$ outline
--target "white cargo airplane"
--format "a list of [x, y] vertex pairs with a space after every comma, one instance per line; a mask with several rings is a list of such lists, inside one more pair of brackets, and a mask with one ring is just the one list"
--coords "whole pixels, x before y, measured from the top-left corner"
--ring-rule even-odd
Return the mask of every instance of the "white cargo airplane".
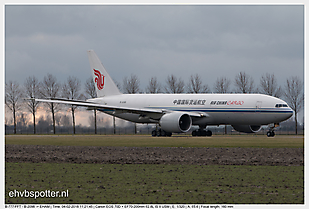
[[206, 131], [206, 126], [230, 124], [236, 131], [247, 133], [254, 133], [259, 131], [262, 125], [269, 125], [270, 129], [267, 133], [268, 138], [275, 136], [274, 128], [279, 126], [279, 122], [286, 120], [293, 115], [293, 110], [282, 100], [271, 96], [260, 94], [122, 94], [119, 90], [93, 50], [87, 51], [98, 98], [89, 99], [85, 101], [81, 101], [51, 98], [49, 99], [35, 99], [38, 101], [60, 103], [88, 107], [88, 110], [96, 109], [110, 115], [126, 120], [138, 123], [150, 123], [159, 124], [159, 128], [152, 131], [152, 136], [170, 136], [174, 133], [181, 133], [188, 132], [192, 126], [199, 126], [199, 129], [193, 131], [191, 136], [212, 136], [211, 130]]

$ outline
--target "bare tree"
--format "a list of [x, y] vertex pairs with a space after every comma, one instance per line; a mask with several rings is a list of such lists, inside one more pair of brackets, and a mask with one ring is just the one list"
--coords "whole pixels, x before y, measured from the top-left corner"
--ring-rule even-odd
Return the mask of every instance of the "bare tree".
[[62, 125], [61, 122], [61, 120], [64, 114], [63, 113], [59, 113], [56, 115], [55, 116], [56, 125], [59, 127]]
[[[80, 81], [75, 77], [73, 77], [69, 76], [66, 83], [63, 86], [62, 91], [63, 97], [64, 97], [71, 100], [80, 100], [84, 98], [83, 94], [80, 93]], [[74, 135], [75, 133], [75, 111], [77, 107], [76, 105], [70, 105], [70, 107], [72, 114], [73, 133]]]
[[184, 81], [180, 79], [178, 80], [176, 76], [172, 74], [173, 75], [168, 76], [166, 82], [167, 85], [166, 85], [165, 89], [167, 93], [183, 93], [185, 88], [185, 86]]
[[297, 115], [303, 105], [304, 98], [303, 87], [303, 83], [298, 77], [294, 76], [292, 76], [286, 80], [285, 92], [285, 96], [286, 100], [290, 107], [294, 110], [295, 116], [295, 134], [297, 134]]
[[[217, 78], [214, 88], [215, 88], [215, 92], [218, 93], [228, 93], [229, 91], [230, 83], [231, 83], [230, 79], [227, 78], [223, 76], [219, 78]], [[227, 125], [225, 125], [224, 129], [224, 133], [227, 134]]]
[[159, 82], [158, 82], [156, 77], [151, 77], [151, 78], [148, 85], [146, 89], [146, 92], [148, 92], [152, 94], [159, 93], [161, 90], [161, 86]]
[[35, 117], [39, 103], [39, 102], [33, 99], [38, 97], [40, 92], [40, 86], [38, 81], [36, 77], [34, 76], [27, 78], [24, 84], [24, 88], [25, 96], [30, 99], [29, 100], [25, 100], [27, 106], [26, 106], [29, 112], [32, 114], [33, 118], [33, 133], [36, 134], [36, 122]]
[[95, 98], [97, 97], [95, 83], [93, 82], [93, 78], [91, 77], [87, 79], [85, 83], [85, 89], [86, 95], [87, 95], [91, 98]]
[[45, 119], [43, 115], [41, 115], [37, 121], [38, 121], [37, 124], [37, 128], [38, 132], [42, 132], [44, 131], [48, 132], [49, 127], [51, 123], [51, 120], [49, 114], [48, 116], [47, 114]]
[[23, 112], [19, 112], [17, 115], [16, 119], [17, 123], [17, 126], [21, 128], [26, 128], [28, 124], [28, 122], [27, 115]]
[[248, 75], [244, 72], [240, 72], [237, 76], [236, 74], [235, 80], [236, 92], [245, 93], [252, 93], [254, 90], [254, 81], [252, 77]]
[[68, 127], [72, 125], [72, 121], [70, 120], [69, 116], [68, 116], [65, 114], [63, 114], [60, 119], [60, 125], [64, 127]]
[[281, 89], [277, 84], [277, 81], [274, 75], [274, 74], [265, 73], [267, 74], [262, 76], [260, 80], [261, 92], [262, 93], [279, 98], [282, 94]]
[[[56, 98], [59, 96], [60, 92], [60, 85], [57, 83], [57, 79], [52, 75], [50, 74], [46, 74], [48, 75], [44, 77], [43, 81], [40, 85], [41, 87], [40, 92], [41, 96], [45, 97], [46, 98]], [[54, 135], [56, 133], [55, 128], [55, 113], [59, 111], [60, 109], [60, 105], [56, 103], [44, 103], [44, 104], [52, 114], [53, 127], [53, 131]]]
[[6, 83], [5, 94], [5, 103], [9, 109], [13, 112], [14, 131], [14, 134], [16, 134], [16, 111], [18, 111], [21, 107], [21, 102], [22, 92], [20, 88], [19, 89], [19, 84], [16, 82], [8, 81], [10, 82]]
[[229, 90], [230, 84], [231, 83], [230, 79], [227, 78], [223, 76], [219, 78], [217, 78], [214, 88], [215, 88], [215, 92], [218, 93], [227, 93], [231, 90]]
[[200, 75], [196, 74], [195, 75], [191, 75], [188, 85], [188, 93], [205, 93], [209, 92], [209, 88], [207, 84], [203, 85], [201, 80]]
[[[125, 77], [123, 80], [123, 88], [124, 92], [130, 94], [134, 94], [139, 92], [139, 84], [140, 84], [139, 80], [137, 76], [133, 74], [132, 73], [130, 78]], [[135, 122], [134, 125], [135, 129], [134, 130], [135, 134], [137, 133], [136, 124]], [[115, 124], [115, 118], [113, 118], [113, 123]], [[114, 127], [114, 134], [115, 132], [115, 126]]]
[[[93, 81], [93, 79], [91, 76], [90, 78], [86, 80], [85, 87], [86, 94], [91, 98], [95, 98], [97, 97], [95, 85]], [[97, 117], [96, 108], [93, 109], [94, 113], [94, 120], [95, 134], [97, 134]]]
[[[116, 134], [116, 127], [115, 120], [115, 116], [113, 116], [113, 133]], [[121, 83], [117, 81], [114, 81], [116, 85], [119, 90], [120, 92], [122, 88], [121, 86]]]
[[125, 77], [123, 80], [123, 87], [124, 93], [130, 94], [134, 94], [139, 92], [139, 88], [140, 82], [137, 76], [133, 74], [131, 74], [130, 78]]

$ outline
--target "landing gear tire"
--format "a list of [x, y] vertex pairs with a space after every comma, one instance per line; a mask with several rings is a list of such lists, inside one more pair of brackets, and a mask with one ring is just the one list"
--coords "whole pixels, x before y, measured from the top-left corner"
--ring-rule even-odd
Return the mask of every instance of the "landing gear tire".
[[192, 130], [192, 136], [199, 136], [199, 131], [198, 130], [194, 130], [193, 132]]
[[206, 132], [206, 136], [212, 136], [212, 132], [209, 130], [207, 131]]
[[209, 130], [205, 131], [207, 130], [203, 130], [199, 129], [198, 130], [194, 130], [192, 133], [192, 136], [212, 136], [212, 132]]
[[159, 137], [162, 136], [166, 136], [166, 132], [164, 130], [160, 129], [159, 129], [157, 133], [158, 138]]
[[169, 137], [173, 136], [172, 135], [172, 133], [170, 132], [166, 132], [166, 136]]
[[163, 131], [165, 130], [160, 129], [157, 131], [158, 130], [153, 130], [152, 133], [153, 138], [154, 137], [158, 136], [156, 137], [162, 137], [160, 136], [166, 137], [164, 136], [171, 137], [172, 135], [172, 133], [168, 132]]
[[157, 132], [157, 136], [160, 137], [161, 135], [161, 130], [160, 128]]
[[268, 131], [267, 133], [267, 137], [274, 137], [275, 136], [275, 132], [273, 131]]

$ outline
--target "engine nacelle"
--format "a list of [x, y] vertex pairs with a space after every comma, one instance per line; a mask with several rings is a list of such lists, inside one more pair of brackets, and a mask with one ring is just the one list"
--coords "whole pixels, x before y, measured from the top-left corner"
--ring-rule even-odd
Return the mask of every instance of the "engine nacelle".
[[192, 122], [191, 118], [188, 114], [179, 112], [171, 112], [173, 113], [168, 113], [162, 116], [159, 123], [160, 123], [162, 129], [167, 132], [176, 133], [181, 133], [186, 132], [191, 128]]
[[237, 131], [247, 133], [255, 133], [259, 131], [260, 131], [261, 127], [260, 125], [232, 125], [233, 128]]

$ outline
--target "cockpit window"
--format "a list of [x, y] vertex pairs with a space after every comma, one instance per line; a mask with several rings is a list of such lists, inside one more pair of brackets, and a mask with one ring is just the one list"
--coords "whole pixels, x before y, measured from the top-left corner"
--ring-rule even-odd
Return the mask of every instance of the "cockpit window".
[[276, 104], [275, 107], [288, 107], [287, 104]]

